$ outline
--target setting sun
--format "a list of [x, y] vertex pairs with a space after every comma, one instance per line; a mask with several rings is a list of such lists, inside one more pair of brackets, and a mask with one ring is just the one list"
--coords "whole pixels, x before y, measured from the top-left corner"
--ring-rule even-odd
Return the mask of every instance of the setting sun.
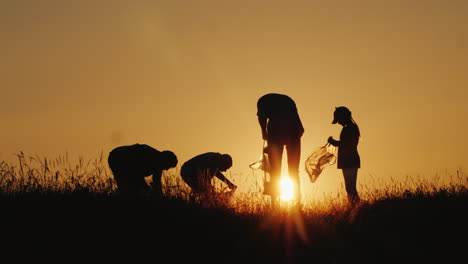
[[280, 191], [280, 199], [284, 201], [289, 201], [293, 199], [294, 195], [294, 184], [290, 178], [288, 177], [282, 177], [280, 181], [280, 187], [279, 185]]

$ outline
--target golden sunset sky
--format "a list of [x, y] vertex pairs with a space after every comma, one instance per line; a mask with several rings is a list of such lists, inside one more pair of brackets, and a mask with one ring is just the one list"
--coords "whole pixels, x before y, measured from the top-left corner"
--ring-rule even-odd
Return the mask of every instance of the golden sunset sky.
[[[67, 153], [71, 156], [96, 157], [103, 151], [105, 156], [114, 147], [137, 143], [148, 144], [160, 150], [173, 150], [179, 158], [179, 166], [193, 156], [210, 151], [232, 154], [234, 164], [230, 171], [235, 182], [237, 174], [251, 174], [248, 165], [258, 159], [261, 153], [262, 139], [256, 115], [256, 101], [262, 94], [273, 92], [286, 94], [295, 99], [305, 130], [302, 140], [301, 175], [306, 178], [303, 163], [310, 152], [325, 143], [329, 136], [339, 137], [341, 126], [331, 124], [334, 108], [343, 105], [350, 108], [362, 134], [359, 150], [363, 164], [358, 177], [397, 178], [408, 175], [443, 176], [468, 167], [468, 1], [458, 0], [327, 1], [217, 0], [164, 0], [160, 1], [124, 0], [0, 0], [0, 67], [1, 111], [0, 160], [14, 160], [18, 151], [53, 158]], [[326, 173], [341, 178], [336, 166], [326, 169]]]

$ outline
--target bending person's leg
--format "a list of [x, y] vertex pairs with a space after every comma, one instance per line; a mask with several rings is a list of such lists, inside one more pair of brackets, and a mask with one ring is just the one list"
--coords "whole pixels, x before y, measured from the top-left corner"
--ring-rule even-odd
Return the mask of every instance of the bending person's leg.
[[278, 144], [274, 142], [268, 142], [267, 150], [270, 166], [270, 181], [271, 195], [272, 205], [277, 202], [277, 197], [279, 196], [281, 171], [281, 166], [283, 150], [283, 144]]
[[300, 159], [301, 149], [301, 143], [300, 139], [295, 139], [290, 142], [286, 145], [287, 153], [288, 168], [289, 176], [293, 182], [294, 184], [294, 192], [295, 198], [299, 203], [301, 199], [301, 198], [299, 170]]

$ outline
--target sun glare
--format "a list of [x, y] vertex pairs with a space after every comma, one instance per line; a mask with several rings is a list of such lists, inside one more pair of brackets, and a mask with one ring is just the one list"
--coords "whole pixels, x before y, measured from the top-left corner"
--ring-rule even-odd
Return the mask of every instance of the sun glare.
[[293, 199], [294, 195], [294, 185], [292, 181], [289, 177], [282, 177], [280, 181], [280, 199], [284, 201], [289, 201]]

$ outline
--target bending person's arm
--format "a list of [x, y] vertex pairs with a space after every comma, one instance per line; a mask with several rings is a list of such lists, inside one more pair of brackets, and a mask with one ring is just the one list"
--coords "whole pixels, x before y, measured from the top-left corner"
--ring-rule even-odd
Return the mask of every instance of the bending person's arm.
[[260, 125], [262, 133], [262, 139], [266, 140], [267, 138], [267, 131], [266, 127], [267, 123], [267, 117], [266, 117], [263, 115], [259, 114], [258, 117], [258, 121]]
[[238, 187], [230, 181], [230, 180], [226, 178], [224, 174], [218, 171], [215, 175], [217, 178], [227, 184], [229, 188], [234, 190], [235, 189]]
[[162, 181], [161, 183], [162, 175], [162, 170], [155, 170], [152, 177], [152, 181], [151, 186], [153, 190], [154, 191], [158, 193], [158, 194], [162, 194]]

